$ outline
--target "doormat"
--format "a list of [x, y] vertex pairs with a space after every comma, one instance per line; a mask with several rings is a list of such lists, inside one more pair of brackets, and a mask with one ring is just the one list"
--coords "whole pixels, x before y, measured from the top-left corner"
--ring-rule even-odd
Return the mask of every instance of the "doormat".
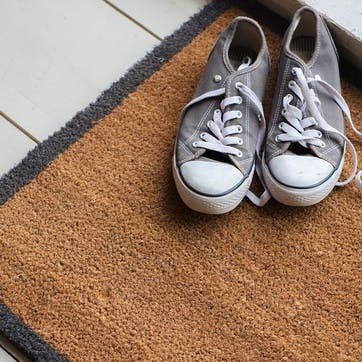
[[[179, 199], [172, 177], [171, 161], [180, 111], [191, 97], [207, 59], [208, 54], [218, 35], [235, 16], [248, 15], [259, 21], [265, 32], [272, 59], [272, 70], [265, 101], [266, 115], [270, 111], [276, 77], [278, 52], [286, 24], [277, 16], [252, 2], [242, 2], [240, 7], [217, 1], [207, 6], [137, 64], [94, 103], [80, 113], [61, 130], [40, 145], [0, 181], [0, 274], [0, 332], [33, 361], [362, 361], [362, 199], [354, 184], [334, 192], [320, 204], [306, 208], [287, 207], [272, 201], [260, 210], [245, 200], [234, 212], [219, 216], [202, 215], [189, 210]], [[361, 88], [354, 82], [343, 78], [343, 94], [350, 106], [356, 125], [362, 129]]]

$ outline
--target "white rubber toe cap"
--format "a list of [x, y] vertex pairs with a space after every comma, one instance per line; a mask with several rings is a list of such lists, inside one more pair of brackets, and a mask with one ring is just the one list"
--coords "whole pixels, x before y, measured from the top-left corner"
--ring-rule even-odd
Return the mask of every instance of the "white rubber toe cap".
[[313, 187], [323, 182], [334, 170], [333, 166], [328, 162], [322, 159], [312, 156], [290, 155], [281, 155], [272, 159], [269, 163], [269, 168], [272, 174], [277, 181], [287, 186], [297, 188], [306, 188]]
[[194, 161], [189, 161], [181, 165], [180, 172], [185, 183], [193, 190], [202, 194], [213, 196], [222, 195], [232, 190], [241, 183], [244, 177], [242, 173], [234, 166], [230, 164], [209, 160], [192, 160]]

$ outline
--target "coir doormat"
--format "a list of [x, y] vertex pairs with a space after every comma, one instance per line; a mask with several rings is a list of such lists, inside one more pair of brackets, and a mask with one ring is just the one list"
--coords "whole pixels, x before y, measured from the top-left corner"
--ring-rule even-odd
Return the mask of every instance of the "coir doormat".
[[[362, 361], [362, 199], [354, 184], [335, 191], [322, 203], [308, 208], [291, 208], [272, 201], [260, 210], [245, 200], [233, 213], [220, 216], [200, 215], [186, 208], [178, 197], [171, 174], [171, 159], [180, 111], [191, 97], [210, 50], [219, 33], [237, 15], [249, 15], [259, 21], [265, 31], [272, 58], [272, 73], [265, 102], [266, 115], [270, 109], [276, 75], [277, 57], [285, 24], [276, 16], [260, 7], [241, 2], [242, 9], [218, 1], [209, 5], [166, 40], [100, 97], [98, 101], [79, 114], [63, 129], [35, 149], [24, 161], [1, 180], [0, 237], [0, 333], [16, 345], [31, 359], [39, 361]], [[362, 127], [361, 99], [362, 89], [344, 79], [343, 91], [357, 126]]]

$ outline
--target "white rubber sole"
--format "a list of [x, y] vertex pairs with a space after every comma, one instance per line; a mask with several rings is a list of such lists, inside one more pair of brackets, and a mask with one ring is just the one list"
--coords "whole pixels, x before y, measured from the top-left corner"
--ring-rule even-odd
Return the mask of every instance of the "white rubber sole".
[[183, 181], [176, 164], [175, 155], [173, 158], [173, 175], [178, 192], [183, 202], [191, 209], [201, 213], [210, 214], [223, 214], [229, 212], [238, 206], [245, 196], [250, 186], [253, 176], [255, 167], [254, 166], [249, 176], [238, 188], [223, 196], [215, 197], [201, 195], [191, 190]]
[[273, 177], [268, 168], [263, 157], [262, 164], [262, 171], [264, 180], [267, 188], [272, 196], [279, 202], [289, 206], [310, 206], [318, 203], [328, 196], [328, 195], [333, 189], [338, 181], [342, 171], [344, 163], [344, 159], [342, 159], [338, 169], [323, 183], [315, 187], [306, 189], [300, 189], [288, 187], [280, 183]]

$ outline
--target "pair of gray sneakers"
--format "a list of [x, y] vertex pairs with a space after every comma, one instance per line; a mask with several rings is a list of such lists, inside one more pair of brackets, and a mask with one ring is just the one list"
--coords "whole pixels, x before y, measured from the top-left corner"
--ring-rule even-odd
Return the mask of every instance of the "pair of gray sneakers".
[[[246, 195], [255, 205], [262, 206], [272, 197], [285, 205], [304, 206], [315, 204], [325, 198], [336, 185], [345, 185], [355, 177], [357, 186], [362, 189], [361, 172], [357, 173], [357, 154], [353, 145], [344, 133], [344, 113], [357, 135], [362, 136], [353, 124], [347, 104], [340, 95], [340, 82], [337, 51], [327, 27], [320, 15], [310, 7], [303, 7], [297, 11], [285, 36], [279, 59], [279, 72], [272, 110], [267, 130], [262, 103], [270, 66], [268, 49], [262, 29], [253, 19], [238, 16], [220, 35], [211, 52], [203, 74], [192, 99], [183, 109], [173, 159], [173, 173], [177, 189], [185, 204], [196, 211], [211, 214], [220, 214], [233, 210]], [[350, 176], [344, 181], [338, 181], [343, 167], [346, 144], [351, 149], [354, 163]], [[249, 190], [255, 169], [266, 190], [259, 198]]]

